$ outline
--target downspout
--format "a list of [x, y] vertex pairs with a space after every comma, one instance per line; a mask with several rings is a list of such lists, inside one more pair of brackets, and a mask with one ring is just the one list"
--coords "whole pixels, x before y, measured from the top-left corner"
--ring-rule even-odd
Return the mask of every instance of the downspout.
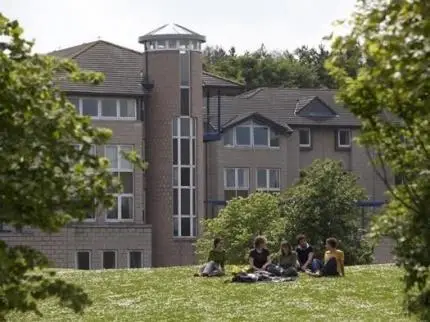
[[208, 132], [210, 128], [210, 90], [211, 89], [207, 88], [206, 99], [206, 114], [207, 119], [206, 124], [206, 131]]
[[[208, 154], [209, 144], [207, 141], [205, 145], [204, 143], [205, 151], [205, 167], [206, 165], [205, 173], [205, 184], [206, 204], [205, 209], [206, 207], [205, 218], [209, 218], [209, 202], [208, 204], [209, 196], [209, 165], [209, 161]], [[210, 90], [208, 87], [206, 90], [206, 118], [207, 116], [206, 132], [208, 132], [210, 127], [209, 125], [210, 119]]]
[[217, 98], [218, 98], [217, 102], [218, 106], [217, 105], [218, 109], [218, 133], [220, 133], [222, 132], [221, 127], [221, 100], [220, 89], [218, 89], [217, 94]]
[[149, 68], [148, 57], [147, 43], [145, 40], [144, 44], [145, 56], [145, 70], [144, 83], [147, 84], [149, 83], [149, 71], [148, 73]]

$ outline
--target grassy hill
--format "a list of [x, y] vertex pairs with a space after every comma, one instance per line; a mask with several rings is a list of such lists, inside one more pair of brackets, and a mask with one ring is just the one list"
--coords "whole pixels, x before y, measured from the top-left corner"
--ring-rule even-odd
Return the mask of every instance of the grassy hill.
[[73, 315], [69, 310], [61, 309], [50, 300], [41, 304], [44, 317], [39, 318], [32, 314], [13, 314], [9, 316], [11, 321], [189, 321], [359, 321], [412, 321], [402, 314], [400, 270], [393, 266], [381, 265], [373, 266], [347, 267], [345, 278], [318, 279], [302, 276], [295, 282], [251, 284], [223, 283], [231, 277], [222, 279], [214, 278], [210, 279], [192, 277], [197, 269], [191, 267], [181, 268], [168, 268], [148, 270], [71, 271], [62, 271], [58, 274], [68, 280], [84, 286], [94, 302], [82, 316]]

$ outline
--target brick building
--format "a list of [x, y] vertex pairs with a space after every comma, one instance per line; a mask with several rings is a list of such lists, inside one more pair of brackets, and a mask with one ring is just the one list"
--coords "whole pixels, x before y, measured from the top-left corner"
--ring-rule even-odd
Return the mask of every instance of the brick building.
[[[113, 135], [108, 145], [94, 147], [92, 152], [110, 159], [113, 172], [117, 173], [125, 187], [123, 193], [117, 196], [117, 206], [111, 210], [89, 215], [87, 221], [70, 224], [57, 234], [47, 235], [31, 228], [18, 232], [0, 225], [0, 238], [12, 245], [27, 244], [44, 251], [57, 267], [88, 269], [165, 266], [192, 264], [195, 260], [193, 244], [199, 232], [199, 219], [214, 216], [226, 201], [236, 196], [244, 196], [256, 190], [279, 191], [291, 185], [298, 178], [300, 170], [309, 165], [316, 157], [341, 160], [346, 170], [357, 173], [371, 200], [383, 200], [385, 188], [372, 171], [365, 152], [351, 140], [359, 132], [360, 124], [355, 117], [334, 101], [335, 91], [319, 89], [259, 88], [245, 93], [240, 84], [202, 71], [201, 47], [205, 37], [179, 25], [173, 24], [163, 26], [139, 38], [143, 50], [139, 52], [100, 40], [52, 52], [51, 55], [75, 60], [83, 69], [102, 72], [105, 76], [104, 84], [95, 86], [63, 82], [59, 84], [75, 105], [78, 112], [93, 119], [94, 125], [112, 129]], [[149, 162], [149, 169], [144, 173], [122, 158], [121, 151], [135, 149]], [[390, 260], [389, 251], [387, 247], [378, 249], [378, 261]]]

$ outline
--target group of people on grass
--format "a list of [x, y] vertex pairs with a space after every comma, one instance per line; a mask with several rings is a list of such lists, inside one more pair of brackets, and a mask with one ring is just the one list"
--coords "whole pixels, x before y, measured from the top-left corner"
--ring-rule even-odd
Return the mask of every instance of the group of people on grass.
[[[328, 276], [344, 276], [344, 252], [338, 249], [338, 241], [334, 238], [328, 238], [325, 245], [326, 249], [323, 260], [318, 259], [314, 257], [314, 251], [311, 245], [307, 241], [304, 235], [297, 236], [297, 245], [295, 251], [289, 242], [285, 241], [281, 242], [280, 249], [278, 253], [271, 255], [266, 246], [267, 242], [265, 236], [259, 236], [254, 239], [254, 247], [249, 254], [249, 263], [250, 267], [248, 272], [266, 272], [277, 276], [290, 277], [297, 277], [299, 271], [306, 273], [311, 276], [317, 277]], [[226, 253], [223, 246], [223, 240], [220, 238], [215, 238], [212, 249], [209, 254], [207, 263], [201, 267], [199, 276], [221, 276], [225, 274]]]

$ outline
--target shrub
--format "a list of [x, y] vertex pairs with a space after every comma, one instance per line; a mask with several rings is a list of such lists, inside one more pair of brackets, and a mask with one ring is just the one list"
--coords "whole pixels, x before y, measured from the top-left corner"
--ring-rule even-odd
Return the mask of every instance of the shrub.
[[258, 235], [266, 235], [268, 242], [268, 247], [271, 252], [276, 251], [284, 232], [284, 220], [281, 216], [279, 205], [279, 196], [267, 193], [257, 192], [245, 198], [237, 198], [229, 201], [226, 207], [220, 211], [216, 218], [203, 220], [203, 233], [197, 242], [197, 253], [200, 260], [205, 261], [212, 246], [213, 239], [221, 236], [224, 240], [228, 262], [231, 264], [242, 264], [247, 262], [247, 254], [252, 246], [254, 237]]
[[285, 191], [282, 196], [282, 211], [285, 218], [286, 239], [296, 243], [296, 235], [304, 233], [311, 241], [318, 256], [322, 256], [326, 238], [335, 236], [340, 242], [340, 247], [345, 251], [345, 263], [350, 264], [364, 264], [372, 262], [372, 245], [360, 236], [360, 209], [356, 206], [357, 200], [364, 200], [366, 196], [365, 192], [357, 183], [357, 178], [351, 173], [345, 172], [339, 162], [331, 160], [316, 160], [308, 168], [302, 171], [301, 176], [297, 183]]

